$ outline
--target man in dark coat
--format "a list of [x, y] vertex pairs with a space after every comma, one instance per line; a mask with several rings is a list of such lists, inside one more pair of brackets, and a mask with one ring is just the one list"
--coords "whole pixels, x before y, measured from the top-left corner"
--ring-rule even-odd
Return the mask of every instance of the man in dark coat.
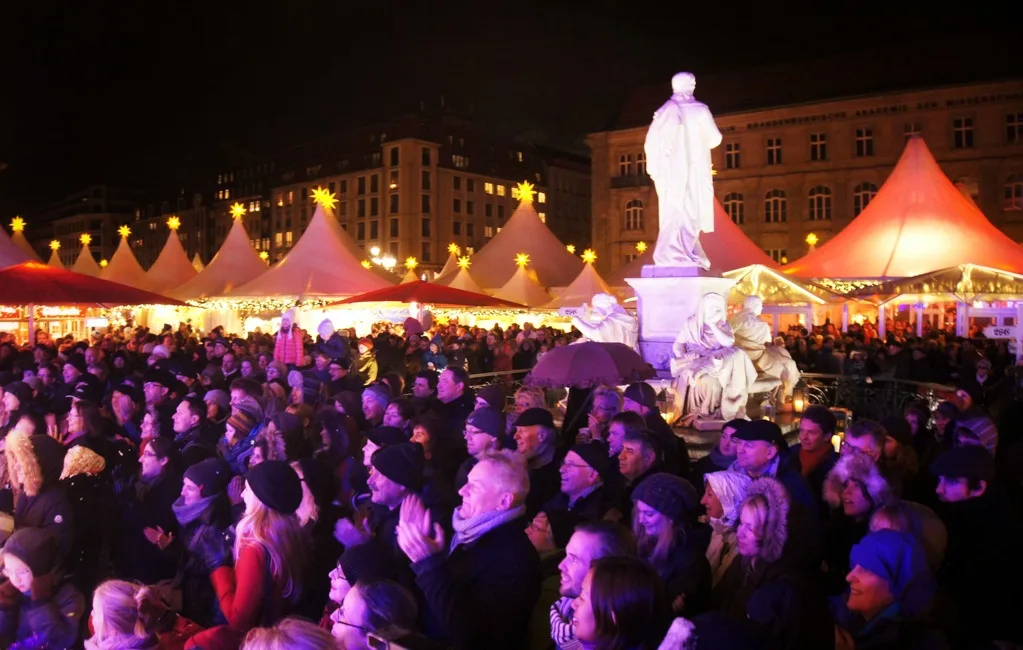
[[836, 426], [836, 419], [833, 413], [824, 406], [815, 405], [807, 408], [800, 418], [799, 427], [799, 443], [789, 450], [790, 467], [804, 477], [812, 493], [816, 497], [820, 511], [826, 514], [827, 506], [822, 497], [822, 486], [825, 479], [837, 461], [838, 455], [831, 442]]
[[460, 491], [462, 504], [453, 515], [452, 525], [455, 532], [449, 544], [440, 525], [430, 521], [429, 514], [418, 500], [410, 499], [403, 506], [397, 530], [399, 545], [411, 562], [416, 584], [424, 596], [423, 628], [428, 635], [457, 649], [517, 650], [528, 646], [531, 615], [540, 593], [541, 579], [540, 558], [525, 533], [525, 500], [529, 490], [528, 472], [511, 451], [486, 454], [469, 473], [467, 484]]
[[654, 388], [645, 382], [636, 382], [628, 386], [624, 392], [623, 410], [637, 413], [643, 418], [647, 429], [654, 433], [661, 447], [663, 471], [688, 479], [690, 478], [690, 461], [687, 444], [683, 436], [677, 436], [657, 408], [657, 396]]

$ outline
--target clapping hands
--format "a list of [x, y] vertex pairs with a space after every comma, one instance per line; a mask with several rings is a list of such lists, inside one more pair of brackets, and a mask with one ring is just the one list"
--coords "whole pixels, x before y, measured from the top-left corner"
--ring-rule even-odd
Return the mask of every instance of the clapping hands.
[[431, 526], [431, 517], [429, 511], [424, 505], [419, 497], [413, 494], [408, 494], [405, 498], [400, 509], [399, 522], [396, 528], [397, 538], [399, 546], [411, 562], [415, 563], [432, 556], [443, 551], [446, 545], [446, 538], [443, 528], [434, 522]]

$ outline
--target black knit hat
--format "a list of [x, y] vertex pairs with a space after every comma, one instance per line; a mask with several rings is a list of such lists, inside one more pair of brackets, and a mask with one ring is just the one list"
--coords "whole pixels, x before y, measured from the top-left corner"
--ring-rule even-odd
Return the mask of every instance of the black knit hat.
[[270, 509], [287, 515], [294, 514], [302, 502], [303, 492], [300, 479], [297, 474], [287, 462], [270, 460], [249, 469], [246, 478], [248, 485], [257, 498]]
[[505, 398], [502, 388], [497, 384], [491, 384], [478, 390], [476, 396], [477, 400], [481, 399], [493, 408], [499, 411], [503, 410]]
[[886, 417], [880, 421], [881, 426], [884, 428], [888, 435], [902, 445], [908, 445], [912, 444], [912, 434], [909, 423], [904, 416], [898, 415], [895, 415]]
[[947, 451], [934, 460], [929, 468], [932, 475], [953, 478], [964, 478], [978, 481], [983, 480], [989, 482], [995, 477], [995, 461], [985, 447], [976, 445], [964, 445]]
[[29, 385], [21, 381], [15, 381], [8, 384], [3, 388], [5, 392], [10, 393], [18, 399], [19, 403], [19, 409], [26, 409], [31, 405], [32, 399], [32, 390]]
[[302, 471], [302, 480], [309, 489], [318, 507], [323, 508], [329, 507], [337, 495], [337, 479], [333, 472], [323, 463], [318, 460], [310, 458], [304, 458], [297, 461]]
[[550, 428], [554, 427], [553, 415], [547, 409], [539, 407], [535, 407], [526, 410], [521, 413], [515, 423], [515, 426], [533, 426], [538, 425]]
[[157, 383], [168, 389], [173, 389], [178, 382], [175, 376], [166, 370], [151, 367], [143, 374], [143, 381], [145, 384], [152, 383]]
[[373, 468], [385, 477], [396, 483], [416, 492], [422, 487], [425, 460], [423, 448], [420, 444], [406, 442], [385, 447], [376, 452], [372, 457], [371, 461]]
[[689, 512], [695, 509], [699, 502], [698, 493], [688, 480], [666, 473], [656, 473], [641, 481], [632, 494], [632, 502], [642, 501], [660, 513], [676, 521], [685, 519]]
[[576, 454], [590, 467], [599, 473], [603, 479], [605, 473], [609, 468], [611, 459], [608, 444], [599, 440], [589, 442], [575, 445], [568, 450]]
[[499, 440], [503, 439], [505, 432], [505, 418], [503, 414], [496, 409], [489, 407], [484, 407], [476, 409], [470, 413], [466, 421], [466, 426], [470, 425]]
[[625, 389], [623, 397], [653, 410], [657, 409], [657, 397], [656, 392], [652, 386], [645, 382], [636, 382], [631, 384]]
[[339, 559], [339, 564], [346, 580], [353, 586], [360, 581], [365, 582], [381, 580], [398, 580], [398, 573], [393, 554], [384, 544], [377, 541], [368, 542], [349, 547], [342, 553]]
[[60, 557], [60, 551], [57, 537], [49, 530], [44, 528], [24, 527], [15, 531], [7, 541], [3, 549], [3, 554], [16, 557], [29, 567], [35, 577], [39, 577], [54, 570], [59, 563]]
[[184, 476], [200, 487], [200, 494], [204, 498], [223, 492], [226, 488], [231, 478], [230, 468], [222, 461], [216, 458], [208, 458], [190, 466], [184, 471]]
[[409, 438], [403, 430], [397, 427], [389, 426], [379, 426], [373, 428], [366, 432], [366, 438], [378, 447], [385, 447], [408, 442]]

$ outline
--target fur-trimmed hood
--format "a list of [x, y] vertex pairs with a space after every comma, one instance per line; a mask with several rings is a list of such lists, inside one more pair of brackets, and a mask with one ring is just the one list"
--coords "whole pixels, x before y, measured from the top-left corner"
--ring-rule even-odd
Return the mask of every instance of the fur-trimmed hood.
[[12, 482], [17, 480], [28, 497], [36, 497], [45, 486], [57, 484], [62, 471], [65, 450], [61, 444], [48, 435], [31, 435], [20, 423], [5, 438], [5, 454]]
[[833, 508], [841, 507], [843, 489], [847, 481], [854, 480], [864, 487], [875, 508], [893, 503], [894, 496], [889, 485], [874, 462], [869, 457], [856, 453], [841, 456], [824, 481], [822, 488], [822, 495], [826, 502]]
[[787, 541], [789, 511], [790, 505], [790, 497], [787, 490], [783, 484], [775, 479], [763, 477], [756, 480], [749, 486], [743, 504], [758, 496], [764, 496], [768, 506], [768, 514], [764, 526], [761, 544], [761, 557], [768, 562], [775, 562], [781, 558]]

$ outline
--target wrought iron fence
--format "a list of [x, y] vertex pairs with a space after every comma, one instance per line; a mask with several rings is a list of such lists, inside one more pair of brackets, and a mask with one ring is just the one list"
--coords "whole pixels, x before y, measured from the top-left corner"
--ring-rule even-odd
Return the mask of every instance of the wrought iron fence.
[[946, 385], [889, 378], [876, 378], [856, 376], [804, 373], [801, 378], [806, 387], [806, 403], [849, 409], [855, 419], [871, 419], [878, 420], [891, 415], [902, 414], [909, 403], [916, 401], [925, 401], [933, 411], [939, 402], [951, 398], [956, 388]]

